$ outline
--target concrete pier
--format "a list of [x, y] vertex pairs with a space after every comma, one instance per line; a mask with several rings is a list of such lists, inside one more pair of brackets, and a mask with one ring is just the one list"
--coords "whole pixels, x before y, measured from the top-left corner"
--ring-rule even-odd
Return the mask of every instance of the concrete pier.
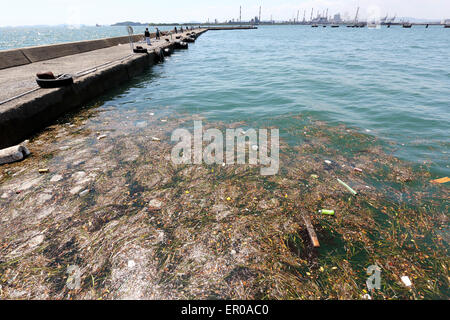
[[[78, 107], [108, 90], [121, 84], [144, 72], [147, 68], [160, 60], [160, 50], [174, 47], [176, 41], [180, 41], [187, 37], [192, 30], [170, 36], [162, 36], [160, 40], [152, 39], [152, 46], [148, 47], [145, 43], [134, 43], [148, 49], [148, 54], [132, 53], [127, 37], [114, 38], [20, 49], [0, 52], [0, 108], [0, 149], [19, 143], [38, 130], [43, 128], [65, 113]], [[70, 86], [56, 89], [40, 89], [37, 85], [35, 79], [36, 72], [52, 71], [55, 75], [62, 74], [69, 74], [74, 75], [74, 84]], [[198, 36], [208, 30], [204, 28], [193, 30]], [[142, 35], [132, 37], [135, 42], [143, 39]]]

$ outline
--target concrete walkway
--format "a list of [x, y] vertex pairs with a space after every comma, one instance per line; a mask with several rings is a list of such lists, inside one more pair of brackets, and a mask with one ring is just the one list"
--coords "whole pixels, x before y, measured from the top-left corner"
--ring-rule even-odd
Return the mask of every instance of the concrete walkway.
[[[129, 43], [116, 46], [64, 57], [43, 61], [1, 70], [0, 71], [0, 101], [4, 101], [8, 99], [38, 87], [35, 80], [36, 73], [42, 72], [51, 71], [56, 75], [65, 73], [74, 74], [118, 59], [118, 61], [110, 66], [121, 62], [119, 59], [126, 57], [132, 54]], [[142, 41], [134, 44], [148, 49], [151, 51], [158, 48], [163, 48], [177, 40], [173, 34], [172, 40], [170, 36], [162, 37], [161, 40], [152, 39], [152, 45], [148, 46]], [[4, 111], [18, 104], [24, 99], [28, 99], [33, 96], [37, 97], [47, 92], [47, 90], [40, 90], [26, 96], [0, 106], [0, 112]], [[186, 33], [176, 35], [185, 37]], [[170, 43], [164, 39], [170, 39]], [[199, 30], [194, 31], [199, 32]]]

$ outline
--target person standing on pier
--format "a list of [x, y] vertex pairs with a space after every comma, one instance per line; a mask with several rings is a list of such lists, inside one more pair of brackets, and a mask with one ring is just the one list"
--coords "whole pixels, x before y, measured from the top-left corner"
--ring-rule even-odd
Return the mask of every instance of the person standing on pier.
[[176, 25], [174, 29], [175, 34], [179, 33], [178, 32]]
[[159, 28], [156, 28], [156, 39], [159, 40], [160, 38], [160, 33]]
[[150, 33], [147, 27], [144, 34], [145, 39], [147, 43], [147, 45], [151, 46], [150, 35]]

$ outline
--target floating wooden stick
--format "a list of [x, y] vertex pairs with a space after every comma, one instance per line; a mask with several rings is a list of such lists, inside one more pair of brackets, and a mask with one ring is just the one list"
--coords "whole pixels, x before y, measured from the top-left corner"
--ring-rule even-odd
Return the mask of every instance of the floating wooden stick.
[[356, 196], [357, 194], [358, 193], [349, 186], [341, 180], [339, 179], [337, 179], [340, 184], [341, 184], [349, 191], [354, 195]]
[[445, 183], [450, 182], [450, 178], [446, 177], [443, 178], [430, 181], [432, 182], [431, 183], [439, 184], [441, 184]]
[[305, 223], [309, 235], [313, 245], [315, 248], [319, 248], [320, 246], [316, 233], [309, 219], [309, 218], [304, 215], [303, 214], [303, 219]]

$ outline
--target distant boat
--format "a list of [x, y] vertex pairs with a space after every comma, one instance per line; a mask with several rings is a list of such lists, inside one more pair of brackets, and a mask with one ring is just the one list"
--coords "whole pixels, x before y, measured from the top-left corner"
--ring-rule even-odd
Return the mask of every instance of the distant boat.
[[348, 28], [364, 28], [366, 25], [367, 24], [363, 22], [359, 22], [357, 23], [356, 23], [352, 25], [347, 25]]
[[445, 23], [444, 28], [450, 28], [450, 24], [446, 24]]
[[412, 28], [412, 23], [403, 23], [403, 28]]
[[341, 26], [337, 25], [331, 25], [331, 28], [338, 28]]
[[373, 21], [367, 24], [368, 29], [369, 28], [372, 28], [373, 29], [378, 27], [378, 24], [374, 21]]
[[101, 25], [97, 24], [96, 23], [96, 27], [101, 27]]
[[316, 24], [314, 24], [310, 27], [314, 28], [318, 28], [318, 25]]

